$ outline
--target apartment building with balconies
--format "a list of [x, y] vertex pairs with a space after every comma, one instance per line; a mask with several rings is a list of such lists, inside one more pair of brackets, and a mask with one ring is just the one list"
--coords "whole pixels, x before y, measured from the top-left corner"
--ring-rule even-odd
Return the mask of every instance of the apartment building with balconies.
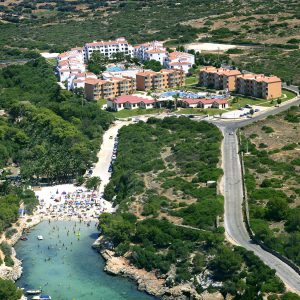
[[178, 70], [162, 69], [162, 70], [158, 72], [152, 71], [146, 71], [138, 73], [137, 72], [136, 79], [136, 86], [137, 90], [145, 91], [146, 90], [162, 90], [167, 88], [171, 88], [181, 86], [184, 84], [184, 80], [185, 76], [183, 70]]
[[266, 76], [262, 74], [245, 74], [237, 76], [236, 82], [236, 93], [241, 94], [248, 96], [256, 97], [257, 98], [272, 99], [281, 97], [282, 93], [282, 83], [280, 78], [276, 76]]
[[199, 80], [199, 85], [216, 89], [226, 89], [229, 91], [235, 91], [236, 87], [236, 77], [242, 73], [238, 70], [231, 70], [223, 68], [216, 68], [212, 66], [207, 66], [200, 69]]
[[113, 99], [118, 96], [132, 94], [136, 89], [136, 83], [135, 79], [130, 77], [126, 78], [123, 77], [121, 78], [114, 77], [109, 80], [93, 79], [85, 79], [85, 95], [86, 99], [90, 100], [109, 99]]
[[84, 47], [84, 55], [85, 61], [91, 60], [90, 59], [93, 53], [97, 51], [102, 54], [108, 58], [111, 58], [114, 53], [123, 53], [125, 56], [130, 55], [128, 56], [133, 56], [134, 50], [133, 46], [127, 42], [126, 38], [121, 37], [113, 41], [95, 41], [91, 43], [86, 43]]
[[238, 70], [231, 70], [223, 68], [216, 68], [211, 66], [207, 66], [200, 69], [199, 80], [199, 85], [216, 89], [226, 89], [229, 91], [234, 91], [239, 94], [255, 97], [257, 98], [272, 99], [280, 97], [282, 93], [281, 80], [278, 76], [266, 76], [263, 74], [253, 74], [251, 73], [243, 74]]

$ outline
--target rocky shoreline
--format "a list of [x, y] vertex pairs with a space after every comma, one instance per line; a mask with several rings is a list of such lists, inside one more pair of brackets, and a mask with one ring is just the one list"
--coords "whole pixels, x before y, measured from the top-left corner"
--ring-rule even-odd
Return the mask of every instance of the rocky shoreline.
[[32, 215], [34, 216], [29, 216], [21, 219], [15, 224], [11, 227], [13, 228], [17, 230], [17, 231], [11, 238], [7, 238], [5, 237], [5, 233], [3, 233], [2, 237], [1, 242], [5, 242], [11, 246], [12, 246], [12, 253], [11, 257], [14, 262], [14, 266], [10, 267], [4, 265], [3, 263], [0, 267], [0, 278], [5, 279], [11, 280], [15, 281], [21, 277], [22, 273], [22, 263], [16, 256], [16, 252], [14, 248], [13, 247], [23, 234], [23, 230], [29, 229], [40, 223], [41, 219], [38, 215]]
[[[11, 257], [14, 263], [12, 267], [5, 266], [4, 262], [0, 267], [0, 278], [8, 280], [12, 280], [15, 281], [21, 277], [23, 269], [22, 266], [22, 261], [17, 258], [17, 254], [13, 246], [15, 245], [22, 235], [24, 230], [29, 229], [35, 226], [43, 220], [39, 215], [31, 215], [33, 216], [28, 216], [21, 219], [15, 224], [11, 227], [17, 230], [15, 234], [10, 238], [5, 238], [5, 231], [1, 237], [1, 242], [5, 242], [12, 247], [12, 253]], [[27, 300], [27, 298], [23, 295], [20, 300]]]
[[[168, 286], [168, 278], [158, 278], [154, 272], [149, 272], [145, 270], [136, 268], [130, 263], [126, 257], [116, 256], [114, 252], [103, 248], [102, 245], [102, 238], [101, 236], [94, 242], [93, 246], [102, 256], [105, 259], [106, 263], [104, 271], [114, 276], [122, 276], [133, 280], [137, 285], [138, 290], [143, 291], [159, 299], [166, 300], [219, 300], [223, 299], [220, 293], [209, 294], [205, 292], [199, 295], [191, 283], [182, 284], [174, 286]], [[14, 267], [8, 267], [3, 264], [0, 267], [0, 278], [7, 279], [15, 281], [21, 277], [22, 273], [22, 262], [16, 256], [16, 252], [13, 247], [22, 235], [24, 230], [32, 228], [42, 221], [48, 219], [38, 214], [35, 214], [21, 219], [15, 224], [12, 227], [18, 231], [9, 239], [6, 238], [4, 232], [1, 238], [1, 242], [5, 241], [12, 246], [12, 253], [11, 257], [14, 262]], [[27, 299], [24, 295], [20, 300], [25, 300]]]
[[115, 276], [121, 276], [126, 277], [136, 282], [138, 290], [143, 291], [160, 299], [167, 300], [213, 300], [223, 299], [222, 295], [218, 293], [211, 294], [207, 293], [198, 294], [194, 287], [189, 283], [177, 285], [172, 287], [167, 287], [167, 278], [159, 278], [152, 272], [148, 272], [145, 270], [137, 268], [130, 264], [126, 257], [118, 256], [111, 250], [103, 249], [102, 244], [102, 237], [100, 236], [93, 245], [93, 248], [97, 250], [102, 256], [105, 259], [106, 263], [104, 270], [108, 273]]

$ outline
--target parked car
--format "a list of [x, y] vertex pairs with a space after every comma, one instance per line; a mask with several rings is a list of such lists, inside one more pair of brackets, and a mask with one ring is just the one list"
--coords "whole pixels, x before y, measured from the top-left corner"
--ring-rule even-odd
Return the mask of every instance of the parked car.
[[245, 108], [250, 108], [251, 110], [252, 106], [248, 104], [247, 104], [246, 103]]
[[254, 112], [259, 112], [261, 110], [259, 109], [255, 109]]

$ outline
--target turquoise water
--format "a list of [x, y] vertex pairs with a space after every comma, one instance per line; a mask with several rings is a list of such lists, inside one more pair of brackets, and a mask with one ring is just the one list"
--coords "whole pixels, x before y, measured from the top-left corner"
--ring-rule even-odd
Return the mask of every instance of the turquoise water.
[[126, 69], [119, 67], [108, 67], [106, 70], [106, 71], [111, 72], [116, 72], [123, 71]]
[[[138, 291], [134, 283], [124, 278], [111, 276], [103, 272], [104, 262], [103, 258], [90, 247], [98, 235], [97, 229], [93, 223], [89, 228], [85, 223], [73, 222], [51, 221], [51, 223], [43, 222], [36, 226], [32, 230], [28, 235], [28, 241], [19, 241], [15, 247], [17, 252], [18, 258], [23, 259], [23, 275], [17, 282], [18, 286], [26, 289], [37, 289], [42, 288], [44, 294], [49, 294], [55, 300], [153, 300], [154, 298], [144, 293]], [[36, 240], [38, 235], [42, 235], [45, 239], [41, 241]], [[80, 232], [80, 239], [76, 234]]]
[[221, 95], [215, 95], [207, 96], [207, 93], [205, 92], [201, 93], [195, 93], [179, 91], [168, 91], [161, 94], [161, 96], [165, 97], [169, 97], [177, 95], [181, 98], [190, 98], [192, 99], [205, 98], [205, 97], [213, 99], [223, 99], [227, 98], [227, 96]]

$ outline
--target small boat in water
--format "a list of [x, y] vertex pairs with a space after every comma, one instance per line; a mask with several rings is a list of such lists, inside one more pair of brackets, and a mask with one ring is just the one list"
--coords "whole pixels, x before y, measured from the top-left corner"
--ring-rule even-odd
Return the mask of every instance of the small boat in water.
[[39, 240], [43, 240], [43, 236], [42, 235], [38, 235], [37, 238]]
[[43, 291], [40, 290], [27, 290], [26, 293], [30, 295], [34, 295], [39, 294]]
[[21, 236], [20, 239], [20, 240], [25, 241], [29, 239], [25, 236]]
[[51, 297], [48, 295], [38, 295], [40, 296], [35, 296], [31, 299], [34, 300], [51, 300]]

